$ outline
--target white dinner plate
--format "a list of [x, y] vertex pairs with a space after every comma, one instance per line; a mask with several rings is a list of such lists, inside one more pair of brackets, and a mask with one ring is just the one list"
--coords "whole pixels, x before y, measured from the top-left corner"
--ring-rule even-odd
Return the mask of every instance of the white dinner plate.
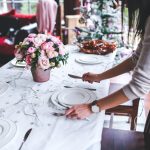
[[[89, 103], [96, 99], [96, 94], [92, 91], [90, 91], [86, 89], [76, 88], [72, 88], [76, 90], [68, 89], [64, 89], [53, 93], [50, 99], [50, 100], [54, 105], [55, 106], [57, 107], [55, 108], [62, 109], [66, 109], [66, 106], [69, 107], [67, 106], [71, 107], [72, 105], [85, 103]], [[76, 95], [78, 91], [80, 95], [81, 94], [78, 98], [78, 96], [72, 96], [76, 93]], [[81, 96], [85, 97], [87, 97], [82, 95], [85, 95], [83, 94], [88, 95], [86, 100], [81, 98], [83, 97]], [[65, 95], [61, 94], [65, 92], [65, 93], [69, 93], [67, 94], [63, 94]], [[61, 97], [61, 96], [63, 96], [63, 102]], [[71, 95], [69, 94], [74, 93], [73, 95]], [[82, 94], [79, 92], [80, 90], [82, 93]], [[64, 99], [65, 97], [69, 97], [65, 99]], [[70, 92], [67, 91], [72, 91]]]
[[79, 88], [67, 88], [69, 89], [64, 89], [58, 93], [58, 97], [57, 98], [59, 102], [64, 104], [73, 105], [85, 103], [89, 101], [91, 97], [87, 90]]
[[50, 100], [54, 106], [58, 109], [62, 110], [66, 109], [66, 107], [62, 105], [59, 104], [58, 101], [57, 97], [59, 93], [59, 91], [55, 92], [54, 92], [50, 98]]
[[87, 55], [85, 56], [81, 56], [76, 58], [75, 60], [79, 63], [88, 64], [92, 64], [90, 65], [94, 64], [98, 64], [102, 62], [100, 58], [96, 56], [91, 55]]
[[17, 62], [17, 59], [15, 57], [12, 61], [11, 59], [11, 64], [18, 67], [25, 67], [26, 66], [26, 62], [22, 61], [24, 62]]
[[5, 145], [7, 144], [12, 140], [16, 133], [17, 129], [16, 124], [15, 126], [15, 122], [14, 124], [13, 122], [8, 120], [0, 119], [0, 148], [1, 148]]
[[1, 95], [6, 92], [9, 86], [9, 84], [2, 82], [0, 82], [0, 95]]

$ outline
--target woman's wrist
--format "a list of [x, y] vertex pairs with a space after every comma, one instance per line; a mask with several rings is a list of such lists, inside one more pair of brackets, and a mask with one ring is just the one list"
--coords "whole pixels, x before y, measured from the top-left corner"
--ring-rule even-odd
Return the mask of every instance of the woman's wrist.
[[96, 76], [97, 81], [99, 81], [99, 82], [104, 79], [102, 74], [97, 74], [97, 78]]

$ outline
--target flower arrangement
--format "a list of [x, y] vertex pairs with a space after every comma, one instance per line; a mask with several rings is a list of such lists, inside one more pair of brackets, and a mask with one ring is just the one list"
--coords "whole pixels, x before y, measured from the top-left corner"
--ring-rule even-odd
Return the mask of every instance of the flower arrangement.
[[60, 67], [60, 62], [64, 63], [63, 64], [67, 63], [68, 53], [65, 52], [65, 49], [63, 44], [58, 38], [53, 36], [49, 34], [35, 34], [31, 33], [25, 39], [16, 46], [15, 55], [17, 61], [25, 61], [27, 65], [27, 66], [31, 66], [31, 68], [41, 67], [44, 71], [45, 70], [50, 69], [48, 68]]

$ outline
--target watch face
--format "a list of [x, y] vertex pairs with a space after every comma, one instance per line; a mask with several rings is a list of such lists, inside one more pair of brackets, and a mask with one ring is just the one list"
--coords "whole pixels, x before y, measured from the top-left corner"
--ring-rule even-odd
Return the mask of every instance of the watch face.
[[93, 105], [91, 109], [92, 109], [92, 112], [97, 113], [99, 112], [99, 107], [97, 105]]

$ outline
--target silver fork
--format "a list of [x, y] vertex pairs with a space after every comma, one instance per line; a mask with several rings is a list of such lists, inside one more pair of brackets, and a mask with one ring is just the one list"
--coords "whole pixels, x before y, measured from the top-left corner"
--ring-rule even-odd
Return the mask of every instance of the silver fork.
[[[61, 116], [65, 116], [65, 114], [64, 113], [53, 112], [49, 114], [59, 117]], [[86, 118], [83, 120], [90, 121], [89, 118]]]

